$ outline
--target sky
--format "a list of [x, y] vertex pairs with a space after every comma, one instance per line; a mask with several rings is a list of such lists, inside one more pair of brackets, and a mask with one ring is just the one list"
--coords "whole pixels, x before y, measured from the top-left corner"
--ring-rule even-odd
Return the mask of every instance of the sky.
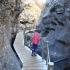
[[38, 5], [41, 9], [43, 6], [46, 2], [46, 0], [34, 0], [37, 5]]

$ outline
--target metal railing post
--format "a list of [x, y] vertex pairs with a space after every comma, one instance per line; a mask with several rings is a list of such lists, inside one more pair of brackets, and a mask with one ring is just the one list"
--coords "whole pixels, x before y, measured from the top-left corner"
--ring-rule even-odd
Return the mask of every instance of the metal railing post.
[[54, 68], [54, 62], [51, 62], [50, 59], [50, 54], [49, 47], [49, 43], [50, 42], [46, 41], [47, 45], [47, 57], [46, 62], [48, 69], [49, 70], [53, 70]]
[[42, 48], [42, 49], [41, 56], [42, 54], [42, 59], [44, 59], [44, 50], [43, 45], [44, 41], [42, 39], [41, 42], [42, 46], [41, 44]]

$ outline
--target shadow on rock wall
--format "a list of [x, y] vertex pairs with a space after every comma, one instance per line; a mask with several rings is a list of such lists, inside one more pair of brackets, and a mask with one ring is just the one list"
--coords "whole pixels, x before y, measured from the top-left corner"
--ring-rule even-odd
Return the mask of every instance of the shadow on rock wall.
[[[70, 65], [70, 59], [69, 61], [70, 57], [70, 53], [69, 55], [70, 51], [69, 52], [70, 48], [70, 0], [64, 0], [61, 2], [58, 0], [58, 4], [57, 1], [55, 4], [54, 2], [52, 6], [49, 10], [49, 14], [44, 16], [41, 21], [40, 25], [38, 27], [40, 31], [41, 29], [42, 36], [44, 36], [46, 41], [47, 39], [49, 42], [49, 47], [50, 51], [51, 61], [55, 62], [55, 66], [54, 70], [64, 70], [65, 67], [69, 65]], [[47, 12], [47, 8], [46, 10], [42, 10], [46, 12], [42, 14], [48, 13]], [[44, 35], [45, 33], [45, 37]]]

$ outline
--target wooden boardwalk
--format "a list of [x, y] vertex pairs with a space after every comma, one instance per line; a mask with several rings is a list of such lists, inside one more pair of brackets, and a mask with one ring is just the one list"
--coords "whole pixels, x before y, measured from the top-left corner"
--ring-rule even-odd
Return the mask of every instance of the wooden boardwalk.
[[23, 66], [22, 70], [47, 70], [46, 62], [47, 61], [43, 60], [42, 59], [39, 55], [35, 56], [36, 57], [31, 56], [31, 51], [28, 47], [24, 46], [23, 42], [24, 44], [24, 39], [23, 32], [19, 32], [16, 37], [14, 45], [15, 49], [23, 64]]

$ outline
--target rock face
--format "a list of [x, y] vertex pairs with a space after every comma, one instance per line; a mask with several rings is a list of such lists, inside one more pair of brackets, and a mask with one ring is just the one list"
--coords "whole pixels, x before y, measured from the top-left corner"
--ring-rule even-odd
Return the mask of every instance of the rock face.
[[49, 47], [50, 51], [51, 61], [54, 61], [55, 62], [55, 66], [54, 70], [64, 70], [64, 68], [68, 66], [69, 64], [70, 66], [70, 59], [69, 61], [70, 57], [70, 53], [69, 55], [70, 51], [69, 52], [70, 48], [70, 0], [55, 0], [47, 5], [49, 6], [44, 8], [46, 9], [43, 10], [43, 14], [42, 19], [39, 26], [38, 27], [41, 31], [42, 32], [42, 36], [44, 36], [46, 41], [47, 39], [49, 42]]
[[10, 46], [10, 45], [11, 31], [12, 33], [14, 26], [15, 28], [15, 24], [18, 23], [16, 21], [18, 16], [20, 12], [20, 0], [0, 0], [0, 70], [20, 70], [19, 61], [18, 63], [17, 59]]
[[[35, 26], [36, 23], [40, 15], [41, 9], [37, 6], [33, 0], [23, 0], [25, 1], [21, 0], [22, 2], [22, 7], [24, 7], [24, 9], [20, 15], [19, 17], [19, 21], [23, 21], [23, 22], [27, 21], [27, 25], [32, 26], [32, 27]], [[32, 25], [29, 25], [30, 24]]]
[[[19, 23], [23, 23], [21, 25], [19, 24], [20, 26], [19, 27], [22, 27], [22, 29], [24, 29], [24, 33], [25, 35], [24, 35], [25, 37], [24, 36], [25, 40], [24, 43], [26, 45], [29, 46], [30, 43], [31, 36], [33, 34], [33, 32], [32, 33], [29, 32], [35, 29], [35, 25], [37, 24], [37, 21], [38, 21], [41, 12], [41, 9], [37, 6], [37, 4], [34, 2], [34, 0], [21, 0], [22, 4], [21, 4], [24, 9], [23, 11], [21, 12], [21, 14], [19, 15], [19, 20], [20, 22]], [[31, 35], [28, 34], [31, 34]], [[23, 25], [22, 25], [23, 24]]]

